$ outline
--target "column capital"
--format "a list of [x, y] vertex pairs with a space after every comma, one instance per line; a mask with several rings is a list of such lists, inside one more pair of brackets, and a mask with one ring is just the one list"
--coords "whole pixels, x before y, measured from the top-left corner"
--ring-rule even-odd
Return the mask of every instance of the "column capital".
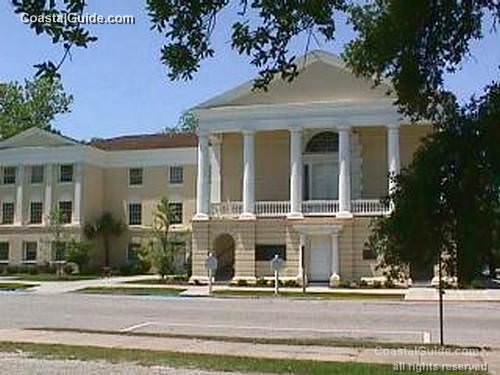
[[208, 130], [204, 129], [198, 129], [196, 133], [197, 133], [198, 137], [207, 137], [211, 134], [210, 133]]
[[250, 136], [255, 135], [256, 131], [253, 129], [243, 129], [242, 132], [243, 135], [246, 136]]
[[341, 131], [345, 131], [350, 132], [352, 130], [352, 126], [350, 125], [339, 125], [335, 128], [340, 132]]
[[302, 133], [304, 131], [303, 127], [299, 126], [293, 126], [295, 127], [290, 127], [289, 129], [290, 133]]
[[399, 130], [401, 125], [396, 123], [392, 123], [394, 124], [387, 124], [386, 127], [388, 130]]

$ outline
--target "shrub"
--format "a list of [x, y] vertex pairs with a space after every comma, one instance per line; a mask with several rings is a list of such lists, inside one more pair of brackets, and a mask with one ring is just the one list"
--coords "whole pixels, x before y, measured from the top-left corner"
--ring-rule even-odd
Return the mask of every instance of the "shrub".
[[290, 279], [285, 281], [284, 280], [283, 285], [285, 287], [299, 287], [299, 285], [297, 281], [295, 280]]
[[247, 280], [242, 279], [238, 279], [240, 280], [237, 280], [236, 285], [241, 287], [245, 287], [249, 285], [248, 284]]
[[256, 281], [256, 286], [259, 287], [264, 287], [268, 286], [268, 281], [263, 278], [258, 278]]
[[361, 279], [359, 283], [359, 286], [362, 288], [367, 288], [369, 286], [367, 281], [363, 279]]
[[486, 284], [484, 280], [480, 279], [475, 279], [471, 281], [470, 287], [473, 289], [484, 289], [486, 288]]
[[384, 284], [384, 287], [387, 288], [395, 288], [396, 286], [393, 280], [391, 279], [387, 279]]
[[77, 241], [73, 240], [68, 243], [66, 259], [69, 262], [77, 264], [80, 272], [86, 269], [90, 259], [91, 244], [87, 242], [81, 241]]
[[28, 273], [31, 275], [37, 275], [39, 272], [37, 267], [35, 266], [31, 267], [28, 268]]
[[376, 289], [378, 289], [382, 288], [382, 283], [380, 281], [376, 280], [375, 282], [374, 280], [372, 287]]

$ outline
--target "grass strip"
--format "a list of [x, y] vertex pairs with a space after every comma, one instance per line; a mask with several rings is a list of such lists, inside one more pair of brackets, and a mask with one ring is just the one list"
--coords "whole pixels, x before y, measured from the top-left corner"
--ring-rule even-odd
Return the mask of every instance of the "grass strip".
[[170, 288], [146, 288], [138, 287], [140, 288], [132, 287], [88, 287], [76, 291], [76, 293], [91, 294], [121, 295], [151, 296], [178, 296], [186, 289]]
[[[34, 358], [92, 361], [101, 360], [113, 363], [131, 362], [146, 366], [167, 366], [176, 368], [209, 370], [214, 371], [231, 371], [282, 374], [319, 375], [380, 375], [393, 374], [392, 366], [375, 364], [328, 362], [301, 360], [269, 359], [202, 354], [180, 353], [161, 351], [149, 351], [132, 349], [102, 348], [85, 346], [0, 342], [0, 351], [7, 352], [16, 352], [20, 351], [27, 352]], [[450, 375], [457, 372], [439, 371], [441, 372], [425, 372], [432, 375]], [[470, 372], [467, 374], [485, 374], [480, 372]]]
[[47, 273], [31, 274], [22, 273], [18, 274], [11, 274], [7, 276], [15, 277], [17, 281], [18, 280], [29, 281], [37, 281], [41, 282], [52, 281], [72, 281], [89, 280], [96, 279], [100, 276], [94, 275], [69, 275], [59, 276], [54, 273]]
[[[197, 339], [200, 340], [242, 343], [263, 344], [288, 345], [307, 346], [344, 347], [368, 349], [380, 348], [389, 349], [418, 349], [422, 348], [431, 349], [443, 348], [437, 344], [423, 344], [384, 342], [364, 340], [358, 340], [347, 338], [274, 338], [235, 336], [211, 335], [203, 335], [162, 332], [129, 332], [106, 330], [102, 330], [71, 328], [34, 327], [27, 329], [39, 331], [68, 332], [91, 334], [107, 334], [127, 336], [136, 336], [162, 338]], [[449, 345], [445, 345], [444, 348], [457, 349], [491, 350], [487, 347]]]
[[39, 285], [36, 284], [15, 283], [0, 283], [0, 291], [14, 291], [25, 290]]
[[[305, 294], [301, 292], [291, 291], [286, 291], [286, 290], [279, 293], [279, 297], [285, 297], [311, 299], [338, 300], [385, 300], [400, 301], [404, 300], [404, 294], [398, 293], [383, 294], [365, 293], [351, 293], [319, 292], [315, 293], [311, 292]], [[251, 297], [255, 298], [268, 297], [274, 297], [274, 291], [250, 290], [216, 290], [212, 294], [219, 297]]]

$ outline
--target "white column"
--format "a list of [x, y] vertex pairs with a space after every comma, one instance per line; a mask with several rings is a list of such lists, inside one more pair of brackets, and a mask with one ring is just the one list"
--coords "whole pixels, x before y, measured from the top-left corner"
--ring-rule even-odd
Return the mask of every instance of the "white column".
[[302, 210], [302, 129], [291, 129], [290, 132], [290, 195], [290, 212], [287, 218], [294, 219], [303, 219]]
[[351, 190], [350, 161], [351, 157], [350, 136], [350, 127], [338, 127], [339, 137], [339, 184], [338, 188], [339, 196], [339, 212], [336, 217], [345, 218], [352, 218], [351, 207]]
[[255, 219], [255, 131], [244, 131], [243, 134], [244, 139], [243, 144], [243, 188], [242, 186], [243, 194], [243, 211], [239, 219]]
[[53, 178], [53, 165], [49, 164], [45, 166], [44, 177], [45, 181], [44, 204], [44, 224], [47, 225], [50, 223], [50, 217], [52, 210], [52, 200]]
[[208, 134], [204, 132], [199, 132], [198, 151], [197, 192], [196, 216], [194, 216], [194, 220], [207, 220], [209, 216], [209, 196], [210, 192], [209, 179], [209, 138]]
[[210, 159], [211, 185], [210, 183], [211, 190], [210, 194], [212, 203], [217, 203], [221, 202], [221, 143], [220, 139], [216, 137], [211, 137], [210, 154]]
[[400, 139], [399, 125], [389, 125], [387, 127], [388, 135], [387, 139], [388, 155], [388, 163], [389, 181], [388, 183], [389, 193], [395, 189], [395, 184], [391, 177], [398, 175], [400, 172], [400, 144], [399, 137]]
[[18, 165], [16, 169], [16, 193], [15, 216], [14, 225], [23, 225], [23, 211], [24, 205], [23, 199], [24, 177], [24, 165]]
[[340, 279], [340, 266], [339, 243], [339, 233], [335, 233], [331, 235], [331, 267], [330, 286], [335, 287], [339, 285]]
[[76, 163], [74, 170], [74, 188], [73, 203], [72, 224], [77, 225], [81, 224], [82, 196], [83, 165], [82, 163]]

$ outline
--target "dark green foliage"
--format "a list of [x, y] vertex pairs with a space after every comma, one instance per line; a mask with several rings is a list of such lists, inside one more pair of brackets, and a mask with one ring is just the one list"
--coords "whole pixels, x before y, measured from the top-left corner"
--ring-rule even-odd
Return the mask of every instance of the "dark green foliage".
[[103, 237], [105, 254], [104, 265], [105, 267], [109, 267], [110, 263], [110, 259], [111, 239], [120, 235], [124, 232], [126, 228], [124, 223], [120, 219], [115, 219], [111, 213], [105, 211], [94, 223], [87, 223], [84, 227], [84, 233], [87, 238], [91, 240], [94, 240], [99, 237]]
[[39, 78], [31, 81], [26, 79], [24, 86], [17, 82], [13, 82], [5, 84], [0, 84], [0, 134], [1, 138], [7, 138], [15, 135], [31, 127], [35, 127], [50, 131], [52, 123], [57, 115], [70, 112], [70, 106], [73, 100], [71, 95], [66, 95], [60, 81], [56, 79]]
[[[86, 48], [88, 44], [97, 40], [97, 38], [93, 36], [79, 23], [64, 22], [57, 18], [69, 13], [78, 15], [82, 15], [86, 6], [86, 0], [38, 0], [34, 1], [20, 0], [11, 0], [15, 13], [35, 17], [30, 19], [29, 26], [34, 30], [36, 34], [43, 34], [48, 36], [54, 44], [62, 44], [64, 50], [61, 58], [59, 62], [48, 61], [35, 65], [37, 69], [37, 76], [54, 78], [59, 76], [58, 70], [69, 55], [72, 47], [82, 47]], [[44, 17], [51, 17], [51, 22], [43, 22]]]
[[87, 267], [90, 259], [90, 254], [92, 247], [90, 243], [83, 241], [77, 241], [73, 239], [67, 244], [66, 253], [66, 260], [73, 263], [77, 264], [81, 273], [87, 271]]
[[379, 254], [382, 266], [393, 277], [399, 277], [408, 263], [413, 267], [429, 267], [438, 262], [439, 254], [443, 254], [447, 271], [452, 275], [457, 275], [461, 285], [468, 285], [479, 273], [484, 265], [489, 265], [492, 270], [498, 265], [500, 242], [500, 186], [498, 178], [500, 174], [500, 162], [498, 156], [498, 135], [500, 112], [500, 85], [490, 86], [486, 95], [462, 109], [452, 106], [445, 109], [449, 117], [441, 123], [441, 130], [428, 137], [416, 154], [413, 162], [397, 179], [397, 188], [390, 197], [396, 210], [388, 217], [377, 220], [368, 245]]
[[350, 7], [351, 22], [359, 35], [348, 47], [345, 56], [355, 72], [378, 80], [389, 78], [393, 83], [398, 102], [405, 113], [414, 118], [435, 118], [441, 104], [447, 98], [443, 93], [443, 73], [448, 72], [455, 72], [469, 52], [471, 42], [482, 37], [482, 30], [485, 14], [490, 13], [494, 20], [500, 20], [500, 2], [493, 0], [456, 1], [387, 0], [367, 1], [364, 5], [355, 4]]
[[[289, 1], [281, 2], [254, 0], [243, 0], [233, 4], [239, 8], [238, 19], [232, 23], [231, 37], [232, 47], [240, 54], [248, 56], [251, 64], [258, 68], [260, 76], [255, 82], [256, 87], [265, 88], [277, 73], [285, 80], [291, 81], [298, 74], [294, 56], [289, 54], [289, 45], [291, 40], [298, 35], [307, 34], [310, 38], [320, 36], [328, 41], [333, 39], [335, 30], [334, 11], [344, 9], [344, 0]], [[191, 79], [199, 69], [201, 61], [215, 54], [210, 39], [216, 24], [217, 18], [221, 11], [232, 3], [228, 0], [183, 1], [179, 0], [147, 0], [148, 10], [154, 29], [166, 37], [167, 42], [163, 47], [161, 53], [162, 62], [170, 68], [169, 77], [173, 79]]]

